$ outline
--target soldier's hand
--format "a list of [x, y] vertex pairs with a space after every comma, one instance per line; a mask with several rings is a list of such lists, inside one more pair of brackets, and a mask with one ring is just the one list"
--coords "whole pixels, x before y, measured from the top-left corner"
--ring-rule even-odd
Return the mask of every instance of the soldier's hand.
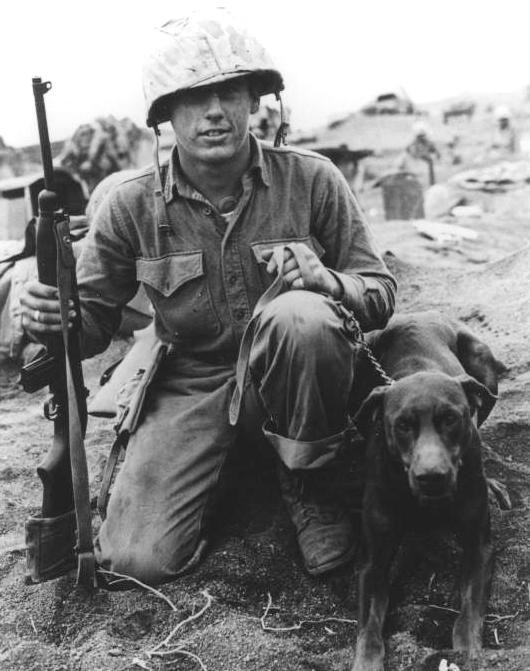
[[[46, 285], [32, 279], [24, 285], [20, 298], [22, 309], [22, 325], [28, 333], [38, 340], [49, 334], [61, 332], [61, 325], [60, 306], [57, 288]], [[69, 313], [69, 326], [71, 327], [75, 314], [71, 303]]]
[[[327, 293], [336, 298], [340, 297], [342, 289], [338, 280], [322, 263], [316, 254], [304, 243], [289, 243], [294, 252], [289, 249], [284, 249], [284, 260], [282, 272], [282, 276], [286, 284], [292, 289], [305, 289]], [[267, 272], [273, 274], [277, 272], [277, 266], [274, 254], [275, 248], [263, 252], [263, 259], [268, 260], [267, 267]]]

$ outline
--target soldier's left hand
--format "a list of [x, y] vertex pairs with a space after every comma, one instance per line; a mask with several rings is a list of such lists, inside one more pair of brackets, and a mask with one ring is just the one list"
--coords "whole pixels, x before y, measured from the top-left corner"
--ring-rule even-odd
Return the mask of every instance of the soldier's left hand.
[[[316, 254], [305, 243], [288, 243], [295, 253], [288, 249], [284, 249], [284, 260], [282, 272], [283, 279], [290, 289], [303, 289], [323, 292], [338, 298], [341, 292], [341, 287], [338, 280], [322, 263]], [[267, 267], [267, 272], [274, 275], [277, 271], [277, 266], [274, 254], [276, 247], [263, 252], [263, 259], [268, 260]]]

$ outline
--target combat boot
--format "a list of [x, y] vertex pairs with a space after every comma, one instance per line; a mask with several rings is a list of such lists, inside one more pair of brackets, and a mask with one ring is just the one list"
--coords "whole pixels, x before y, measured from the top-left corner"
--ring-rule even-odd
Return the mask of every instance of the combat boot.
[[346, 564], [353, 558], [357, 545], [350, 520], [340, 503], [334, 483], [337, 475], [333, 469], [297, 470], [292, 472], [278, 460], [278, 474], [281, 493], [285, 504], [296, 531], [298, 542], [306, 569], [312, 576], [320, 575]]

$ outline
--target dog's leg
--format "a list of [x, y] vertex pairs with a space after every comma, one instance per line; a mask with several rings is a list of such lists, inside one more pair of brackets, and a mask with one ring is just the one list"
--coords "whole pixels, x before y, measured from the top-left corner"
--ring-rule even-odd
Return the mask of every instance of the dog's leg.
[[455, 622], [453, 629], [453, 645], [455, 649], [467, 651], [471, 658], [476, 657], [482, 647], [482, 626], [486, 608], [493, 565], [493, 554], [490, 536], [490, 524], [486, 483], [484, 483], [480, 506], [481, 514], [464, 520], [461, 527], [461, 534], [463, 549], [463, 558], [460, 588], [461, 600], [461, 611]]
[[388, 602], [388, 593], [389, 569], [401, 538], [401, 526], [390, 511], [378, 506], [371, 496], [366, 496], [363, 506], [363, 528], [366, 556], [366, 561], [359, 577], [359, 627], [353, 671], [383, 671], [384, 647], [382, 633]]

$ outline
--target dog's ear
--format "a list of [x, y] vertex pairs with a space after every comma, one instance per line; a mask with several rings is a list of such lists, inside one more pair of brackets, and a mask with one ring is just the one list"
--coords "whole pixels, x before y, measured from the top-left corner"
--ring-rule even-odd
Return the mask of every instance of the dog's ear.
[[469, 375], [464, 374], [457, 378], [461, 385], [466, 395], [470, 405], [472, 415], [477, 411], [477, 423], [479, 427], [490, 413], [494, 406], [498, 396], [492, 393], [486, 386]]
[[466, 326], [460, 323], [455, 327], [457, 339], [457, 356], [466, 372], [488, 388], [493, 395], [497, 395], [497, 386], [499, 377], [507, 372], [506, 366], [500, 361], [496, 359], [488, 345], [482, 341]]
[[361, 405], [354, 417], [354, 421], [361, 434], [366, 437], [369, 431], [370, 426], [377, 418], [382, 409], [384, 397], [389, 386], [378, 386], [371, 391], [371, 392]]

